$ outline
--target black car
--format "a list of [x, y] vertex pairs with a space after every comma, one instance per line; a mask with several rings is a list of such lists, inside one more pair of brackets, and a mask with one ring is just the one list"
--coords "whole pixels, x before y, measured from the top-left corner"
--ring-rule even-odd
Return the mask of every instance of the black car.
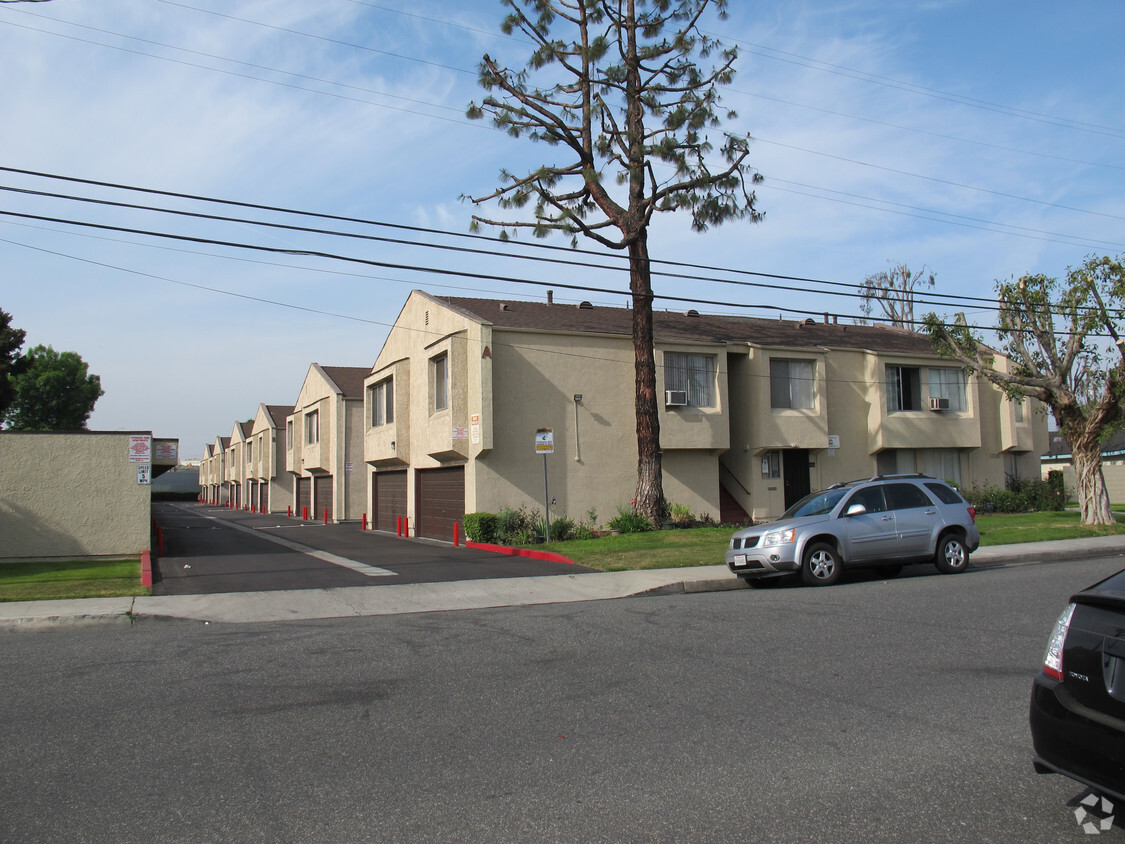
[[1058, 773], [1069, 777], [1116, 801], [1116, 805], [1125, 810], [1125, 570], [1073, 595], [1050, 635], [1042, 669], [1034, 681], [1030, 709], [1030, 724], [1035, 753], [1034, 766], [1038, 773]]

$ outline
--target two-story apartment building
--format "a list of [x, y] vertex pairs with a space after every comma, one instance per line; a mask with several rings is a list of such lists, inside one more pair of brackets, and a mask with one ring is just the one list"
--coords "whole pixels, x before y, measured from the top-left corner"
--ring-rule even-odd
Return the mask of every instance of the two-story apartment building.
[[293, 477], [286, 472], [286, 448], [285, 433], [286, 419], [293, 411], [293, 406], [269, 405], [263, 403], [259, 405], [246, 446], [246, 474], [248, 494], [247, 504], [252, 512], [267, 513], [287, 513], [293, 502]]
[[249, 508], [245, 494], [246, 476], [246, 465], [249, 440], [253, 425], [251, 421], [235, 422], [228, 442], [226, 458], [224, 466], [227, 491], [227, 502], [235, 509]]
[[[773, 518], [806, 492], [835, 482], [882, 473], [921, 471], [965, 485], [1003, 483], [1006, 475], [1038, 476], [1039, 455], [1046, 450], [1046, 417], [936, 356], [924, 336], [888, 327], [706, 315], [691, 312], [655, 314], [655, 343], [665, 495], [668, 500], [716, 518]], [[603, 522], [631, 502], [635, 481], [634, 360], [629, 309], [435, 296], [417, 290], [409, 296], [365, 384], [362, 452], [367, 474], [366, 505], [374, 528], [393, 531], [405, 516], [412, 534], [449, 540], [463, 513], [523, 506], [541, 509], [549, 493], [553, 512], [579, 519], [593, 507]], [[553, 452], [536, 453], [536, 435], [549, 429]]]
[[200, 467], [200, 478], [201, 494], [205, 503], [216, 505], [225, 505], [227, 501], [226, 472], [227, 449], [230, 441], [230, 437], [217, 437], [214, 441], [205, 445]]
[[366, 367], [329, 367], [313, 363], [308, 370], [296, 402], [285, 420], [285, 468], [292, 480], [294, 515], [319, 521], [326, 514], [329, 521], [360, 520], [366, 511], [365, 503], [367, 483], [363, 466], [363, 381], [371, 370]]

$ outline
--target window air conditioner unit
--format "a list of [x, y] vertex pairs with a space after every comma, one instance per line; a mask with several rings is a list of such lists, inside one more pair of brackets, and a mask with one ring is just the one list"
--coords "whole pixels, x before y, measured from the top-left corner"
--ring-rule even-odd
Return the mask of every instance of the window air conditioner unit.
[[687, 392], [679, 390], [666, 390], [666, 398], [665, 403], [667, 407], [676, 406], [686, 406], [688, 402]]
[[950, 407], [950, 403], [948, 398], [931, 397], [929, 400], [929, 407], [931, 411], [937, 411], [948, 410]]

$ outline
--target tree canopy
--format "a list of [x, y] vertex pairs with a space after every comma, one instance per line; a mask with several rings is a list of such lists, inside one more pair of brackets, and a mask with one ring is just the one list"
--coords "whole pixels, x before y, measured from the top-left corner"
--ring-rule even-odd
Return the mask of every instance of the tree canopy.
[[28, 362], [20, 353], [26, 335], [25, 331], [11, 327], [12, 316], [0, 308], [0, 421], [3, 419], [15, 396], [15, 388], [12, 378], [26, 370]]
[[[490, 116], [493, 125], [515, 138], [544, 142], [559, 159], [519, 175], [505, 169], [500, 174], [501, 186], [487, 195], [466, 197], [478, 206], [490, 201], [517, 215], [504, 220], [475, 215], [473, 224], [500, 227], [504, 236], [523, 228], [542, 238], [555, 231], [590, 238], [606, 248], [628, 251], [633, 314], [638, 462], [636, 509], [658, 524], [664, 513], [655, 364], [652, 335], [652, 292], [647, 230], [657, 212], [687, 211], [696, 231], [735, 219], [761, 220], [752, 188], [762, 177], [748, 165], [749, 137], [719, 130], [738, 115], [720, 108], [719, 88], [732, 80], [737, 53], [704, 34], [698, 24], [709, 9], [723, 17], [727, 0], [503, 0], [510, 11], [501, 30], [527, 38], [534, 44], [524, 67], [512, 68], [485, 54], [480, 67], [480, 84], [489, 92], [479, 104], [470, 104], [467, 115], [475, 120]], [[709, 132], [721, 138], [716, 149]], [[706, 69], [698, 62], [713, 59]]]
[[88, 372], [88, 365], [77, 353], [70, 351], [58, 352], [49, 346], [38, 345], [25, 354], [27, 368], [10, 380], [14, 389], [14, 397], [5, 419], [8, 428], [14, 430], [44, 431], [84, 429], [97, 401], [103, 394], [98, 376]]
[[960, 314], [955, 325], [945, 325], [932, 313], [926, 316], [926, 329], [938, 351], [1004, 390], [1013, 400], [1031, 396], [1048, 406], [1071, 449], [1084, 525], [1114, 523], [1101, 466], [1101, 443], [1125, 423], [1125, 342], [1119, 334], [1125, 317], [1125, 268], [1119, 258], [1090, 257], [1078, 268], [1070, 268], [1064, 281], [1038, 274], [996, 283], [999, 308], [997, 335], [1008, 363], [997, 369], [996, 357]]
[[862, 285], [860, 307], [865, 317], [864, 322], [870, 317], [877, 303], [890, 324], [912, 331], [918, 330], [914, 311], [916, 291], [920, 288], [935, 287], [935, 275], [925, 267], [913, 273], [906, 264], [896, 264], [885, 270], [867, 276]]

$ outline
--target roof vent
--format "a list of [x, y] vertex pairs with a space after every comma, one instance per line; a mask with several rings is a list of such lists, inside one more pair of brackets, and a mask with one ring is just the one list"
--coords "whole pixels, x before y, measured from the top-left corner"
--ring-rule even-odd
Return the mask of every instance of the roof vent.
[[499, 308], [500, 312], [506, 312], [510, 310], [509, 305], [506, 303], [500, 303]]
[[798, 327], [803, 328], [806, 326], [815, 325], [816, 321], [810, 317], [806, 319], [798, 322]]
[[690, 317], [699, 317], [700, 315], [698, 311], [694, 309], [690, 309], [683, 315]]
[[582, 301], [577, 307], [580, 309], [593, 309], [592, 303], [588, 301]]

